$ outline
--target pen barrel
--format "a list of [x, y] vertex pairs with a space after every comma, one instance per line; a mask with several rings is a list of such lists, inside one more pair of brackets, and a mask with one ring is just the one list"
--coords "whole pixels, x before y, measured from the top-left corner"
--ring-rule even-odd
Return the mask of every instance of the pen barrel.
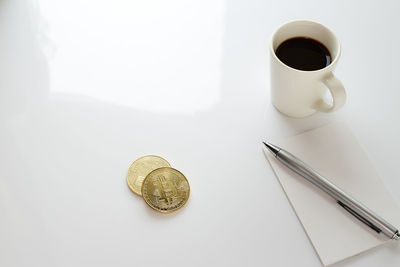
[[384, 234], [390, 238], [394, 238], [398, 237], [398, 230], [392, 225], [358, 201], [318, 173], [309, 166], [290, 153], [282, 149], [276, 154], [276, 158], [282, 163], [292, 170], [300, 175], [332, 197], [338, 202], [340, 202], [349, 208], [361, 218], [380, 230]]

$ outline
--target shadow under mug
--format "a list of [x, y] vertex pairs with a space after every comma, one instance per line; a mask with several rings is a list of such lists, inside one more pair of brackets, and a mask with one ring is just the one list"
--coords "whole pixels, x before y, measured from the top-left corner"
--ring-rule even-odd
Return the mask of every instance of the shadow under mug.
[[[312, 21], [299, 20], [287, 23], [279, 27], [273, 34], [270, 45], [270, 68], [271, 96], [272, 104], [282, 113], [289, 116], [299, 118], [308, 116], [318, 111], [327, 112], [331, 112], [338, 109], [344, 105], [346, 101], [346, 95], [344, 87], [340, 81], [334, 76], [333, 72], [340, 56], [341, 50], [340, 44], [337, 38], [331, 30], [320, 24]], [[329, 51], [332, 59], [330, 64], [321, 69], [310, 71], [299, 70], [291, 67], [282, 62], [276, 55], [275, 51], [282, 42], [295, 37], [302, 37], [311, 38], [324, 44]], [[328, 103], [323, 99], [328, 89], [332, 98], [332, 103]]]

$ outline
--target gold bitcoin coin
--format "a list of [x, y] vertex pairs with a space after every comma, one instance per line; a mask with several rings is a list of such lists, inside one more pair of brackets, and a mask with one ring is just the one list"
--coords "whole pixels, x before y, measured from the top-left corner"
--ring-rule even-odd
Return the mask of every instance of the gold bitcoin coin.
[[189, 183], [183, 174], [177, 170], [169, 167], [163, 167], [155, 170], [148, 174], [142, 184], [142, 194], [143, 198], [148, 205], [155, 210], [164, 213], [169, 213], [179, 209], [185, 205], [189, 197], [190, 191]]
[[126, 177], [127, 183], [130, 189], [135, 193], [141, 196], [141, 190], [143, 181], [148, 174], [152, 171], [158, 168], [163, 167], [170, 167], [170, 164], [164, 159], [158, 156], [148, 155], [149, 156], [144, 156], [134, 161], [129, 168]]

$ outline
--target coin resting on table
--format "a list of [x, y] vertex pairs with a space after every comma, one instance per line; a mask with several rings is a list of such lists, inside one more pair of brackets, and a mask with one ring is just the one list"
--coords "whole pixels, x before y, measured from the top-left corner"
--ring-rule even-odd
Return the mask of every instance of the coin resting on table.
[[169, 213], [178, 210], [186, 204], [190, 194], [190, 186], [185, 176], [179, 171], [170, 167], [170, 164], [164, 159], [158, 156], [149, 155], [139, 158], [132, 163], [128, 170], [126, 179], [129, 187], [135, 194], [142, 196], [147, 205], [152, 208], [152, 209], [162, 213]]
[[162, 167], [151, 172], [145, 179], [142, 186], [142, 196], [146, 203], [152, 208], [157, 211], [165, 213], [171, 212], [179, 209], [184, 206], [188, 199], [190, 192], [189, 183], [183, 174], [177, 170], [169, 167]]
[[149, 156], [144, 156], [134, 161], [129, 168], [127, 174], [127, 183], [130, 189], [135, 193], [141, 196], [142, 195], [141, 190], [142, 185], [143, 181], [148, 174], [155, 169], [162, 167], [170, 167], [170, 163], [161, 157], [153, 155], [147, 155]]

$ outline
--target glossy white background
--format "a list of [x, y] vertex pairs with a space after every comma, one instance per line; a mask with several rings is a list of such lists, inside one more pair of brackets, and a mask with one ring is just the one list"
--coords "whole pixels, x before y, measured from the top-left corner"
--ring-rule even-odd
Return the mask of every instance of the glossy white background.
[[[368, 1], [178, 1], [2, 0], [0, 7], [0, 266], [321, 266], [319, 261], [261, 150], [261, 140], [275, 141], [338, 120], [347, 122], [371, 159], [399, 205], [400, 172], [398, 165], [400, 146], [398, 64], [399, 25], [398, 12], [400, 5], [397, 1], [374, 2]], [[341, 40], [342, 54], [336, 73], [348, 91], [348, 104], [335, 114], [319, 114], [303, 119], [291, 119], [282, 115], [271, 106], [269, 96], [268, 42], [273, 30], [282, 23], [294, 19], [315, 20], [331, 28]], [[191, 186], [191, 195], [186, 207], [177, 213], [169, 215], [157, 214], [147, 207], [142, 199], [130, 192], [125, 181], [125, 173], [131, 161], [145, 154], [156, 154], [164, 157], [187, 176]], [[400, 266], [400, 243], [392, 243], [339, 264], [336, 266]]]

